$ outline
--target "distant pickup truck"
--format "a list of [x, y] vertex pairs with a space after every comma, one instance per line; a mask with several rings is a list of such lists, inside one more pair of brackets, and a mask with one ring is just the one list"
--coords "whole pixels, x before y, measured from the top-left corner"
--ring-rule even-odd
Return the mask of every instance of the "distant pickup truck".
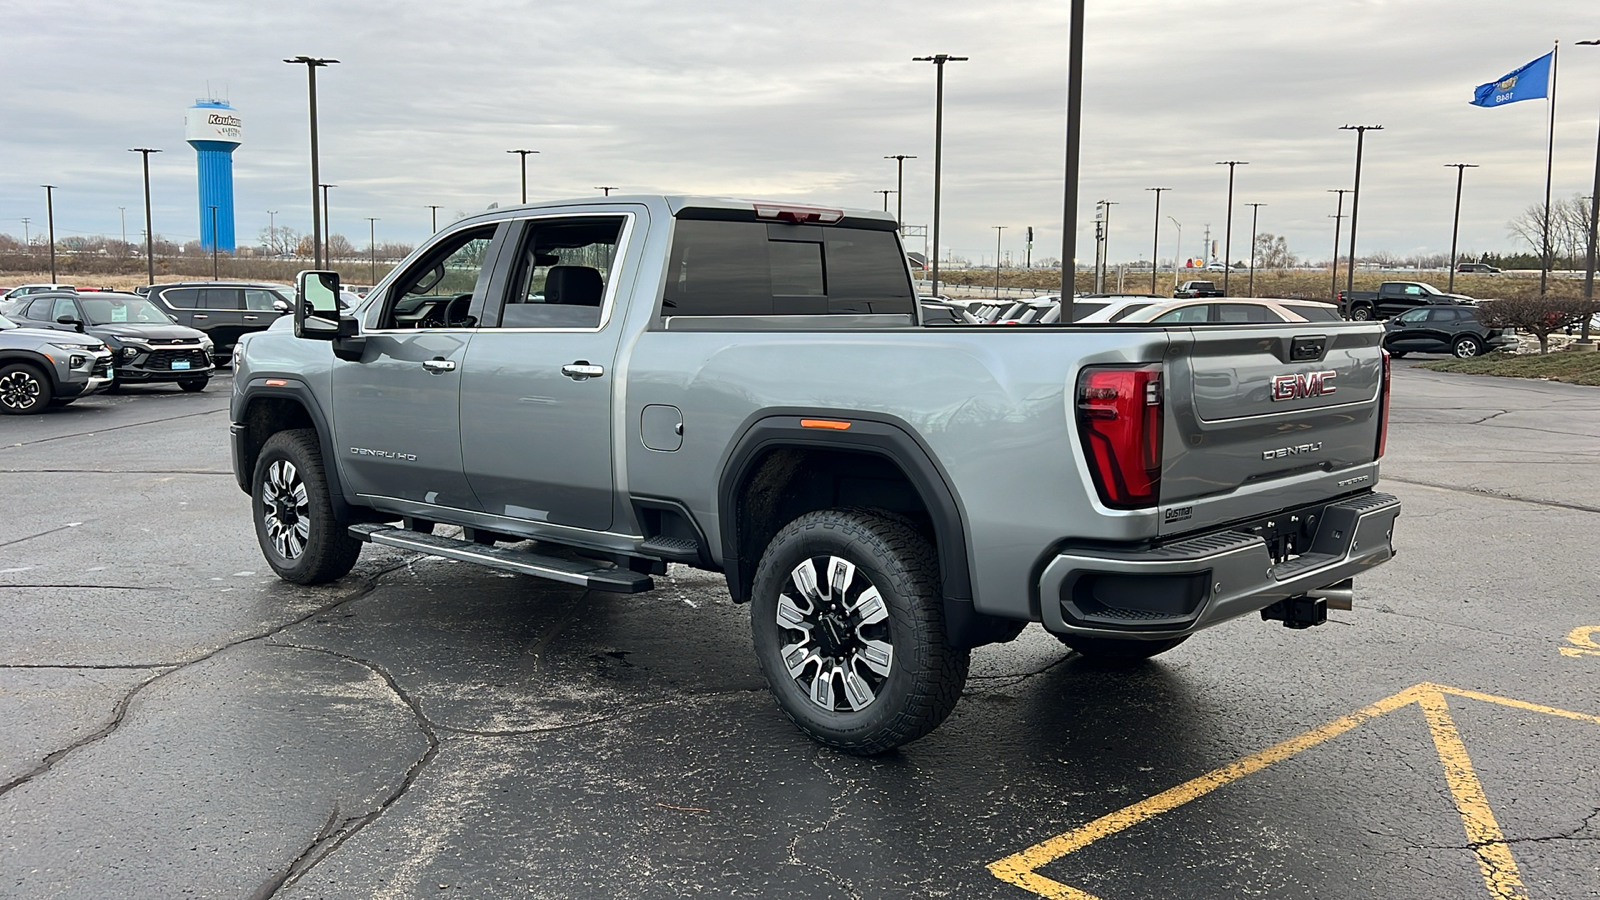
[[301, 272], [293, 314], [241, 339], [231, 407], [233, 467], [266, 561], [282, 579], [308, 585], [344, 577], [368, 542], [609, 592], [647, 592], [671, 562], [723, 573], [734, 602], [749, 602], [755, 656], [782, 711], [815, 740], [850, 753], [879, 754], [928, 733], [950, 714], [965, 684], [972, 647], [1012, 640], [1032, 621], [1084, 655], [1137, 660], [1171, 649], [1201, 629], [1250, 614], [1304, 628], [1349, 605], [1349, 579], [1390, 559], [1398, 500], [1375, 491], [1386, 432], [1390, 375], [1379, 326], [1342, 321], [1154, 327], [924, 325], [892, 213], [694, 197], [610, 197], [498, 209], [454, 223], [421, 246], [350, 311], [340, 310], [336, 273]]
[[1471, 304], [1477, 302], [1471, 297], [1441, 292], [1430, 284], [1418, 282], [1384, 282], [1377, 291], [1341, 291], [1338, 295], [1340, 311], [1345, 318], [1357, 321], [1386, 319], [1412, 309], [1430, 305]]
[[1185, 281], [1173, 294], [1174, 298], [1192, 299], [1201, 298], [1224, 297], [1223, 292], [1217, 288], [1214, 282], [1202, 280]]

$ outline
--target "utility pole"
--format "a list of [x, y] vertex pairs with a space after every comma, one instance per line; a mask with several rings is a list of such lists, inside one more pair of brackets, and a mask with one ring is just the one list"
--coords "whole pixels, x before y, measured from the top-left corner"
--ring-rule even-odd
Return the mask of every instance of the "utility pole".
[[1336, 302], [1339, 294], [1338, 287], [1337, 258], [1340, 245], [1340, 231], [1344, 215], [1342, 211], [1343, 195], [1351, 192], [1351, 189], [1330, 189], [1326, 191], [1336, 193], [1338, 197], [1337, 213], [1334, 217], [1336, 222], [1333, 257], [1331, 264], [1332, 274], [1332, 285], [1330, 298]]
[[[1590, 324], [1593, 314], [1594, 285], [1597, 265], [1597, 236], [1600, 236], [1600, 223], [1596, 222], [1600, 214], [1600, 135], [1597, 135], [1597, 143], [1594, 180], [1590, 200], [1589, 226], [1587, 240], [1586, 267], [1584, 290], [1584, 297], [1590, 311], [1583, 316], [1578, 344], [1587, 347], [1591, 345]], [[1600, 40], [1578, 41], [1578, 45], [1600, 45]]]
[[1458, 169], [1458, 179], [1455, 202], [1452, 232], [1452, 241], [1449, 266], [1449, 271], [1447, 292], [1452, 293], [1454, 289], [1453, 285], [1456, 272], [1459, 223], [1464, 169], [1470, 167], [1480, 167], [1474, 164], [1456, 163], [1458, 164], [1445, 164], [1445, 167], [1453, 167]]
[[56, 258], [53, 224], [53, 191], [55, 185], [40, 185], [47, 190], [47, 213], [49, 248], [50, 274], [50, 282], [54, 284], [57, 280]]
[[24, 226], [25, 234], [25, 239], [24, 244], [25, 248], [29, 250], [31, 257], [31, 241], [29, 233], [29, 225], [31, 221], [31, 217], [22, 217], [20, 220]]
[[1248, 297], [1254, 297], [1253, 288], [1253, 280], [1255, 267], [1257, 219], [1260, 207], [1268, 204], [1258, 202], [1244, 204], [1253, 208], [1252, 218], [1251, 247], [1249, 270], [1249, 280]]
[[163, 152], [159, 149], [145, 148], [131, 148], [128, 152], [136, 152], [142, 155], [146, 225], [145, 234], [148, 284], [154, 285], [154, 276], [153, 237], [150, 190], [149, 161], [149, 154]]
[[519, 154], [521, 165], [521, 203], [525, 205], [527, 200], [526, 160], [528, 155], [533, 154], [539, 154], [540, 151], [521, 149], [514, 149], [505, 151], [509, 154]]
[[1223, 296], [1230, 296], [1229, 283], [1231, 272], [1231, 221], [1233, 206], [1234, 173], [1237, 165], [1248, 165], [1248, 162], [1230, 160], [1215, 163], [1219, 165], [1227, 165], [1229, 169], [1228, 194], [1228, 204], [1225, 231], [1224, 252], [1223, 256], [1224, 274]]
[[932, 229], [932, 293], [937, 298], [939, 290], [938, 258], [940, 249], [939, 241], [942, 177], [942, 120], [945, 64], [949, 62], [968, 61], [968, 57], [958, 57], [941, 53], [926, 57], [913, 58], [913, 61], [933, 63], [936, 69], [936, 103], [933, 218]]
[[918, 157], [913, 155], [897, 154], [882, 157], [886, 159], [893, 159], [897, 161], [897, 225], [903, 230], [904, 226], [903, 205], [903, 162], [908, 159], [917, 159]]
[[1151, 293], [1156, 294], [1158, 262], [1160, 207], [1161, 192], [1172, 190], [1168, 187], [1152, 187], [1145, 190], [1154, 192], [1155, 202], [1152, 255]]
[[210, 204], [212, 231], [213, 281], [219, 280], [218, 249], [219, 241], [216, 240], [217, 210], [217, 206]]
[[1367, 130], [1384, 130], [1382, 125], [1343, 125], [1340, 130], [1354, 130], [1358, 134], [1356, 153], [1354, 181], [1352, 192], [1352, 209], [1350, 216], [1352, 224], [1349, 239], [1349, 256], [1346, 291], [1353, 291], [1353, 277], [1356, 266], [1356, 243], [1360, 181], [1363, 152], [1364, 135]]
[[1097, 283], [1097, 290], [1104, 291], [1104, 283], [1109, 270], [1109, 238], [1111, 213], [1110, 206], [1120, 204], [1116, 201], [1103, 200], [1098, 203], [1104, 207], [1103, 231], [1101, 247], [1101, 268]]
[[121, 224], [122, 243], [126, 249], [127, 241], [125, 213], [125, 206], [118, 206]]
[[1179, 221], [1169, 215], [1167, 218], [1172, 221], [1177, 229], [1177, 239], [1174, 252], [1173, 288], [1174, 294], [1178, 287], [1179, 272], [1178, 259], [1181, 254], [1182, 240], [1182, 226]]
[[438, 205], [427, 205], [431, 212], [431, 227], [432, 233], [437, 233], [437, 210], [441, 207]]
[[369, 222], [369, 253], [371, 269], [371, 276], [369, 284], [374, 287], [377, 281], [376, 274], [375, 233], [375, 222], [379, 219], [375, 217], [366, 217]]
[[890, 190], [876, 190], [872, 192], [883, 195], [883, 211], [887, 212], [887, 199], [890, 194], [896, 193], [896, 191]]
[[309, 92], [310, 138], [314, 267], [320, 270], [323, 266], [321, 226], [322, 218], [319, 202], [318, 188], [320, 183], [316, 75], [317, 68], [339, 63], [336, 59], [297, 56], [283, 61], [292, 64], [302, 64], [307, 67]]
[[331, 217], [328, 190], [338, 186], [334, 184], [322, 184], [322, 204], [323, 224], [322, 231], [324, 243], [321, 256], [323, 263], [318, 263], [319, 267], [324, 263], [331, 269], [332, 264], [331, 251]]
[[997, 248], [995, 264], [995, 294], [997, 300], [1000, 296], [1001, 245], [1001, 238], [1003, 231], [1008, 226], [991, 226], [997, 231]]
[[280, 253], [278, 237], [275, 227], [275, 216], [277, 211], [273, 210], [268, 210], [269, 214], [269, 247], [274, 257]]
[[597, 186], [594, 188], [604, 191], [604, 196], [609, 197], [610, 191], [619, 189], [615, 186]]

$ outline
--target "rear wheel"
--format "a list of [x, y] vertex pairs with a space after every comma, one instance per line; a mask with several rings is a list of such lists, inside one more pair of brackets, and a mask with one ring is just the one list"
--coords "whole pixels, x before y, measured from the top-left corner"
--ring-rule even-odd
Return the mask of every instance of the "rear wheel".
[[790, 523], [772, 540], [757, 565], [751, 614], [756, 657], [781, 710], [817, 742], [860, 756], [882, 753], [924, 736], [938, 726], [955, 707], [968, 673], [969, 651], [953, 649], [946, 644], [943, 605], [934, 550], [925, 538], [901, 521], [868, 511], [835, 509], [808, 513]]
[[14, 363], [0, 367], [0, 414], [22, 415], [42, 412], [52, 403], [52, 391], [49, 379], [41, 370], [27, 363]]
[[1151, 658], [1174, 648], [1186, 641], [1188, 636], [1158, 640], [1140, 640], [1072, 635], [1057, 635], [1058, 639], [1068, 647], [1087, 657], [1106, 660], [1134, 661]]
[[1469, 335], [1457, 338], [1452, 347], [1452, 352], [1457, 358], [1468, 359], [1479, 356], [1483, 351], [1483, 343], [1475, 337]]
[[1373, 311], [1370, 306], [1358, 305], [1353, 308], [1351, 312], [1351, 319], [1357, 321], [1366, 321], [1373, 318]]
[[205, 389], [209, 381], [209, 377], [203, 378], [184, 380], [179, 382], [180, 388], [186, 392], [199, 392]]
[[294, 583], [310, 585], [336, 580], [349, 572], [360, 554], [362, 543], [351, 537], [334, 516], [316, 433], [309, 428], [277, 432], [264, 443], [254, 469], [252, 484], [252, 509], [258, 541], [266, 560], [280, 578]]

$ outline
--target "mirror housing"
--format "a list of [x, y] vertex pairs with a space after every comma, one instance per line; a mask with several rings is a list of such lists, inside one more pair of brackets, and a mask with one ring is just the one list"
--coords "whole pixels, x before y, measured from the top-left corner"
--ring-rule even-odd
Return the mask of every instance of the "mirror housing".
[[83, 322], [71, 316], [61, 316], [56, 319], [57, 324], [73, 326], [76, 331], [81, 333], [85, 330]]
[[286, 313], [291, 310], [291, 306], [288, 301], [281, 299], [275, 299], [272, 304], [273, 310], [279, 313]]
[[355, 318], [342, 315], [339, 300], [340, 278], [337, 272], [307, 270], [297, 274], [295, 282], [296, 295], [293, 311], [293, 332], [299, 338], [331, 341], [353, 336], [359, 331]]

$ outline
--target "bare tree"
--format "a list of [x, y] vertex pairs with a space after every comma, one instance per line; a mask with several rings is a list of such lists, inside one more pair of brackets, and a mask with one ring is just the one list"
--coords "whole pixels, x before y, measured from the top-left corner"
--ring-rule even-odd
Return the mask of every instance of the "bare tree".
[[1256, 236], [1255, 260], [1258, 269], [1291, 269], [1299, 263], [1298, 257], [1289, 249], [1286, 237], [1263, 232]]
[[[1548, 222], [1550, 257], [1545, 264], [1552, 268], [1577, 268], [1586, 254], [1590, 207], [1585, 197], [1575, 195], [1569, 198], [1552, 201]], [[1508, 235], [1529, 245], [1535, 255], [1542, 255], [1545, 245], [1545, 207], [1542, 202], [1529, 205], [1523, 212], [1508, 222]]]

